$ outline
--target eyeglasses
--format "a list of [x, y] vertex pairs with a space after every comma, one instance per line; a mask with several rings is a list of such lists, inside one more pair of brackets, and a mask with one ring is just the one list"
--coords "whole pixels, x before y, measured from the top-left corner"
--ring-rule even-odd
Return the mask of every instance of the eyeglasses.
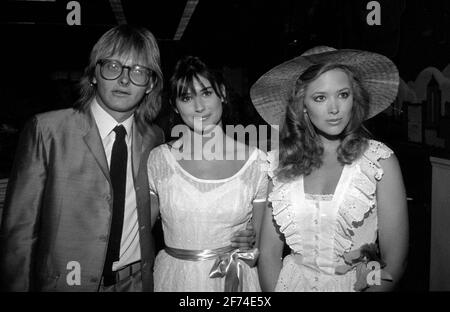
[[107, 80], [114, 80], [118, 78], [122, 75], [124, 68], [128, 69], [128, 76], [132, 83], [138, 86], [145, 86], [149, 83], [150, 79], [154, 80], [154, 72], [150, 69], [146, 67], [138, 65], [128, 66], [122, 65], [119, 61], [115, 60], [102, 59], [97, 61], [100, 66], [100, 73], [102, 77]]

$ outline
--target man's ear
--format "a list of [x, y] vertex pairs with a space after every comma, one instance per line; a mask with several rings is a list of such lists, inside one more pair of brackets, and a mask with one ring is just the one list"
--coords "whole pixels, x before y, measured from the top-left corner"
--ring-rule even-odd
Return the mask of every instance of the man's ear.
[[145, 94], [149, 94], [153, 89], [154, 86], [153, 83], [151, 84], [150, 85], [145, 92]]

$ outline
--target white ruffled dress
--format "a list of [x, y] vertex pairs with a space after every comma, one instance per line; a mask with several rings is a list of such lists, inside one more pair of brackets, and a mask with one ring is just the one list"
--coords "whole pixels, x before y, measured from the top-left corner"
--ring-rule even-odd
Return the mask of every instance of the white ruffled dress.
[[343, 275], [335, 275], [335, 268], [340, 265], [344, 265], [343, 253], [360, 248], [364, 244], [375, 243], [377, 238], [377, 204], [376, 193], [377, 181], [381, 180], [383, 172], [378, 160], [389, 158], [393, 152], [387, 146], [380, 142], [370, 140], [368, 148], [358, 160], [349, 165], [345, 165], [335, 191], [334, 195], [317, 195], [305, 194], [304, 189], [303, 176], [289, 183], [280, 183], [273, 174], [278, 164], [276, 153], [270, 152], [268, 158], [270, 164], [269, 173], [274, 185], [273, 191], [269, 196], [269, 200], [272, 204], [274, 218], [285, 238], [286, 242], [291, 249], [291, 255], [285, 256], [275, 291], [352, 291], [356, 280], [356, 271], [352, 270]]

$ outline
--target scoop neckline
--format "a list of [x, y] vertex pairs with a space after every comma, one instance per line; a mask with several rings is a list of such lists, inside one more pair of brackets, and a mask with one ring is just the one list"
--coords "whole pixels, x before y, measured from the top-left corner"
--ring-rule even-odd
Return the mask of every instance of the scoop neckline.
[[171, 152], [167, 144], [165, 144], [161, 147], [163, 147], [164, 151], [168, 156], [169, 159], [180, 171], [193, 180], [198, 182], [209, 183], [221, 183], [229, 181], [235, 178], [241, 174], [251, 163], [253, 159], [257, 153], [258, 148], [254, 148], [246, 162], [241, 167], [238, 171], [231, 176], [226, 178], [218, 179], [203, 179], [195, 176], [190, 173], [181, 166], [178, 162], [175, 157]]
[[314, 196], [330, 196], [331, 198], [330, 200], [326, 200], [324, 201], [331, 202], [336, 201], [337, 197], [341, 194], [341, 189], [343, 186], [344, 181], [346, 178], [347, 172], [350, 166], [346, 164], [345, 164], [342, 169], [340, 176], [336, 185], [333, 193], [331, 194], [315, 194], [307, 193], [305, 190], [304, 176], [302, 174], [301, 179], [301, 181], [302, 185], [301, 185], [303, 196], [304, 194], [305, 199], [313, 200], [315, 199], [311, 199], [307, 198], [307, 195]]

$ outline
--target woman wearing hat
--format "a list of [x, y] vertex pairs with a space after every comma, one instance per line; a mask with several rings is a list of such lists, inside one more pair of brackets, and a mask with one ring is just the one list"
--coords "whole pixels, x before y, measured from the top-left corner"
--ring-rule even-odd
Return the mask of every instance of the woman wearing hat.
[[[387, 108], [396, 97], [399, 81], [398, 70], [389, 59], [379, 54], [353, 50], [337, 50], [325, 47], [319, 47], [274, 68], [259, 79], [251, 89], [252, 100], [257, 110], [270, 125], [277, 125], [281, 129], [279, 150], [269, 153], [270, 168], [268, 173], [272, 179], [272, 189], [269, 195], [269, 209], [265, 212], [261, 233], [260, 249], [261, 253], [258, 265], [261, 286], [264, 291], [392, 291], [402, 275], [406, 264], [408, 239], [408, 221], [405, 191], [398, 161], [392, 150], [382, 143], [371, 139], [361, 123]], [[284, 242], [290, 247], [291, 253], [282, 260]]]

